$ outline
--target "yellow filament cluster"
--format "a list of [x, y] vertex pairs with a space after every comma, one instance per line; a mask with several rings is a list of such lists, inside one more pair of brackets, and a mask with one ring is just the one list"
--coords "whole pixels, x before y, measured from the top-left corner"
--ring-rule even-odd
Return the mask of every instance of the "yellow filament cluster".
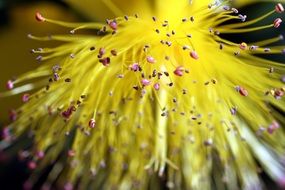
[[[109, 20], [105, 23], [67, 23], [42, 17], [43, 22], [60, 25], [71, 29], [71, 34], [40, 37], [29, 35], [30, 38], [41, 41], [54, 40], [62, 42], [60, 46], [52, 48], [41, 48], [32, 51], [45, 63], [37, 69], [17, 78], [13, 83], [15, 88], [0, 95], [7, 96], [37, 89], [38, 91], [30, 96], [28, 101], [17, 111], [17, 119], [9, 125], [14, 136], [18, 136], [29, 130], [33, 132], [35, 144], [34, 151], [45, 151], [45, 157], [39, 164], [39, 169], [31, 177], [31, 181], [36, 182], [42, 167], [57, 159], [46, 182], [51, 184], [55, 180], [65, 183], [78, 184], [78, 189], [85, 189], [90, 186], [94, 189], [144, 189], [160, 186], [155, 176], [166, 179], [168, 188], [183, 189], [211, 189], [212, 179], [218, 188], [238, 189], [236, 188], [250, 189], [261, 184], [258, 174], [256, 159], [273, 180], [284, 180], [285, 168], [280, 164], [284, 151], [284, 131], [280, 127], [271, 134], [269, 126], [284, 125], [285, 121], [281, 113], [285, 111], [285, 102], [283, 97], [276, 97], [277, 92], [284, 93], [284, 84], [281, 79], [285, 71], [283, 64], [257, 57], [255, 54], [282, 53], [284, 46], [269, 46], [283, 38], [279, 37], [254, 43], [235, 43], [221, 37], [220, 34], [255, 32], [273, 27], [272, 22], [264, 26], [250, 27], [277, 12], [272, 11], [254, 20], [241, 22], [240, 16], [226, 6], [227, 2], [220, 4], [210, 4], [210, 1], [184, 1], [172, 3], [177, 9], [173, 12], [171, 4], [162, 4], [155, 17], [123, 16]], [[237, 23], [226, 25], [222, 24], [231, 20]], [[89, 30], [89, 34], [79, 34], [84, 29]], [[275, 111], [272, 107], [279, 108], [279, 112]], [[274, 72], [269, 72], [270, 68], [274, 68]], [[137, 70], [132, 66], [138, 66]], [[35, 155], [34, 161], [38, 161]]]

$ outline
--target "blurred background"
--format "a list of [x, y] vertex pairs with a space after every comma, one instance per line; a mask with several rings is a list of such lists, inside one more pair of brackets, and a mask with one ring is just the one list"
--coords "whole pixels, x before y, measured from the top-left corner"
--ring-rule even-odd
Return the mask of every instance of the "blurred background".
[[[50, 24], [44, 24], [37, 22], [34, 18], [35, 12], [39, 11], [44, 15], [48, 15], [52, 18], [57, 20], [72, 21], [88, 21], [96, 19], [102, 19], [111, 15], [109, 14], [97, 16], [95, 12], [90, 12], [91, 6], [85, 6], [87, 11], [81, 11], [85, 9], [79, 5], [80, 0], [73, 4], [79, 8], [75, 9], [63, 0], [0, 0], [0, 88], [0, 92], [6, 91], [6, 81], [23, 73], [38, 67], [40, 63], [35, 60], [35, 56], [30, 53], [30, 49], [41, 47], [42, 43], [28, 39], [27, 34], [31, 33], [36, 35], [43, 36], [51, 34], [60, 33], [66, 34], [70, 30]], [[24, 181], [28, 178], [29, 172], [26, 168], [26, 163], [18, 160], [17, 157], [4, 153], [0, 151], [0, 190], [17, 189], [22, 189]], [[249, 19], [259, 16], [271, 10], [275, 5], [271, 3], [257, 3], [248, 5], [246, 0], [236, 0], [236, 4], [246, 3], [247, 5], [242, 7], [241, 13], [248, 15]], [[16, 108], [21, 105], [21, 99], [19, 95], [7, 98], [0, 98], [0, 128], [4, 126], [8, 123], [8, 113], [10, 109]], [[268, 30], [262, 31], [257, 35], [229, 35], [225, 37], [233, 41], [240, 43], [241, 39], [249, 39], [252, 41], [257, 41], [266, 38], [274, 37], [280, 34], [284, 34], [284, 25], [276, 30]], [[266, 175], [262, 175], [267, 185], [269, 190], [279, 189]], [[267, 56], [267, 58], [281, 62], [284, 62], [284, 55]], [[16, 154], [21, 145], [19, 143], [13, 150]], [[272, 18], [268, 18], [265, 22], [272, 22]], [[53, 44], [45, 42], [45, 47]], [[30, 143], [22, 141], [26, 144]], [[115, 2], [121, 2], [118, 0]], [[131, 4], [135, 2], [134, 0]]]

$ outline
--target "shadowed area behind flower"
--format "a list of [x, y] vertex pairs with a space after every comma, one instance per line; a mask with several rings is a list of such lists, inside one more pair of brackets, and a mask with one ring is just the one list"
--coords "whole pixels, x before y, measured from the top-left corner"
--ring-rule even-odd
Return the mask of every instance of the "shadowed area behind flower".
[[[247, 21], [247, 16], [225, 3], [212, 3], [208, 1], [184, 1], [178, 2], [170, 0], [165, 2], [157, 1], [157, 7], [150, 16], [147, 11], [144, 15], [136, 14], [109, 19], [104, 23], [69, 23], [50, 19], [40, 13], [36, 13], [36, 19], [42, 24], [54, 24], [70, 28], [70, 34], [39, 37], [29, 34], [32, 39], [42, 41], [60, 41], [62, 45], [51, 48], [40, 48], [31, 50], [44, 65], [7, 82], [8, 91], [0, 94], [2, 97], [22, 93], [22, 100], [25, 104], [20, 108], [11, 112], [10, 117], [14, 122], [3, 130], [4, 139], [1, 143], [2, 148], [7, 148], [14, 138], [28, 132], [34, 139], [34, 146], [25, 152], [29, 160], [28, 167], [35, 171], [25, 186], [32, 186], [37, 182], [42, 170], [52, 161], [58, 160], [53, 166], [45, 184], [48, 188], [54, 181], [68, 189], [75, 187], [81, 189], [89, 188], [146, 189], [157, 183], [154, 176], [159, 176], [165, 179], [168, 188], [183, 189], [211, 189], [213, 182], [217, 188], [239, 189], [261, 189], [263, 185], [258, 175], [261, 169], [280, 185], [284, 185], [284, 132], [281, 127], [284, 123], [284, 118], [281, 114], [284, 110], [284, 65], [255, 56], [261, 54], [284, 54], [284, 46], [270, 45], [283, 40], [282, 35], [264, 41], [235, 43], [220, 37], [221, 34], [254, 33], [271, 28], [278, 28], [282, 22], [281, 15], [285, 13], [283, 6], [279, 3], [267, 13], [255, 19]], [[264, 25], [259, 22], [272, 15], [276, 15], [273, 21]], [[84, 29], [94, 31], [88, 34], [80, 33]], [[39, 90], [30, 94], [29, 90]]]

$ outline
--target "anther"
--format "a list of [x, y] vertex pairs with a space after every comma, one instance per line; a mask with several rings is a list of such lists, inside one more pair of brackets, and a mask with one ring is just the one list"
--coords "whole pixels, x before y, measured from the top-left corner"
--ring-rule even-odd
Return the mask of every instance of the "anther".
[[90, 128], [95, 128], [96, 122], [94, 121], [96, 120], [92, 118], [91, 120], [90, 118], [89, 124], [88, 124]]
[[156, 21], [157, 20], [155, 16], [153, 16], [152, 19], [155, 23]]
[[191, 50], [190, 55], [193, 59], [198, 60], [199, 58], [199, 57], [196, 51], [192, 51]]
[[137, 63], [135, 63], [129, 66], [129, 67], [132, 71], [137, 72], [135, 71], [139, 71], [139, 64]]
[[182, 50], [186, 50], [190, 49], [190, 47], [186, 45], [185, 44], [182, 48], [184, 49]]
[[269, 48], [264, 48], [264, 52], [268, 53], [269, 52], [272, 50]]
[[234, 52], [235, 57], [236, 56], [239, 56], [240, 55], [240, 51], [238, 51]]
[[183, 76], [184, 72], [184, 68], [182, 66], [178, 66], [174, 71], [173, 73], [177, 76]]
[[8, 80], [6, 84], [6, 88], [9, 90], [13, 89], [14, 88], [14, 84], [12, 80]]
[[284, 95], [284, 91], [281, 89], [275, 89], [274, 91], [274, 95], [275, 99], [281, 99]]
[[232, 107], [230, 110], [230, 111], [232, 115], [236, 115], [237, 111], [237, 107]]
[[30, 97], [30, 95], [28, 94], [24, 94], [22, 97], [22, 102], [24, 102], [24, 103], [29, 101]]
[[191, 22], [195, 22], [193, 21], [195, 20], [193, 16], [191, 16], [190, 19]]
[[70, 58], [73, 59], [75, 58], [75, 54], [70, 54]]
[[208, 139], [204, 141], [204, 145], [207, 146], [212, 146], [213, 144], [213, 140], [212, 139]]
[[114, 48], [112, 51], [111, 49], [111, 53], [113, 56], [117, 56], [117, 52]]
[[36, 12], [35, 16], [36, 20], [40, 22], [44, 22], [46, 19], [40, 14], [42, 13]]
[[40, 159], [44, 158], [45, 154], [43, 151], [37, 151], [36, 154], [37, 158]]
[[110, 58], [108, 57], [100, 59], [99, 58], [99, 62], [102, 63], [103, 66], [109, 66], [110, 62]]
[[29, 161], [27, 165], [29, 166], [27, 167], [31, 170], [34, 170], [37, 166], [37, 165], [35, 161]]
[[223, 6], [223, 8], [225, 11], [229, 11], [230, 9], [230, 7], [228, 6]]
[[107, 51], [103, 48], [100, 48], [99, 51], [99, 55], [101, 55], [101, 56], [105, 54], [106, 52]]
[[247, 15], [243, 15], [239, 14], [238, 16], [242, 22], [245, 22], [247, 17]]
[[40, 62], [40, 60], [41, 62], [43, 57], [40, 55], [36, 57], [36, 60]]
[[123, 74], [119, 74], [118, 73], [117, 78], [124, 78], [124, 75]]
[[278, 18], [274, 20], [273, 24], [275, 28], [278, 28], [281, 24], [282, 23], [282, 19], [280, 18]]
[[279, 123], [278, 123], [275, 121], [273, 121], [269, 126], [267, 129], [268, 133], [271, 134], [277, 129], [280, 127]]
[[68, 83], [72, 81], [71, 80], [70, 78], [66, 78], [65, 81], [66, 82]]
[[238, 91], [240, 94], [240, 95], [244, 96], [248, 96], [248, 91], [242, 87], [239, 87]]
[[156, 62], [156, 60], [151, 56], [147, 56], [147, 58], [146, 58], [148, 63], [152, 63], [152, 64]]
[[54, 73], [53, 75], [54, 79], [54, 81], [58, 81], [60, 77], [59, 77], [58, 73]]
[[17, 119], [18, 115], [16, 111], [14, 110], [10, 110], [9, 113], [9, 117], [10, 121], [15, 121]]
[[240, 49], [242, 50], [246, 50], [247, 48], [247, 44], [244, 42], [242, 42], [239, 46]]
[[70, 157], [74, 157], [75, 155], [75, 151], [70, 149], [69, 151], [68, 149], [68, 156]]
[[150, 81], [146, 79], [142, 79], [141, 82], [143, 86], [147, 86], [151, 84], [151, 82]]
[[139, 88], [136, 84], [134, 87], [133, 85], [133, 89], [138, 90], [139, 90]]
[[280, 3], [278, 3], [275, 7], [275, 11], [278, 13], [283, 13], [284, 12], [284, 8], [282, 4]]
[[153, 87], [154, 87], [155, 90], [159, 90], [160, 88], [160, 84], [159, 83], [155, 83]]
[[165, 71], [166, 72], [162, 72], [164, 73], [166, 77], [169, 77], [169, 73]]
[[231, 9], [233, 13], [238, 14], [240, 12], [235, 8], [233, 8]]
[[172, 44], [172, 42], [168, 41], [165, 42], [168, 47], [170, 47]]
[[251, 49], [253, 51], [258, 49], [258, 46], [254, 45], [251, 45], [250, 47], [250, 51]]
[[117, 24], [116, 20], [112, 20], [114, 21], [109, 21], [108, 23], [109, 27], [113, 30], [117, 30], [118, 25]]

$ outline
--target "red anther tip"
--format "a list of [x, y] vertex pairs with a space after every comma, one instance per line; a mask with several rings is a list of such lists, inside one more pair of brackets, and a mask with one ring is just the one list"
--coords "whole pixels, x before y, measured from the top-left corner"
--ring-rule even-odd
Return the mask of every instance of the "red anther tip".
[[68, 156], [70, 157], [74, 157], [75, 155], [75, 151], [73, 150], [68, 150]]
[[46, 19], [42, 16], [40, 12], [36, 12], [35, 16], [36, 20], [40, 22], [44, 22]]
[[284, 8], [282, 4], [280, 3], [278, 3], [275, 7], [275, 11], [278, 13], [283, 13], [284, 12]]
[[24, 102], [24, 103], [29, 101], [30, 95], [28, 94], [24, 94], [22, 97], [22, 102]]
[[193, 59], [198, 60], [199, 58], [199, 57], [196, 51], [192, 51], [191, 50], [190, 55]]
[[13, 84], [12, 80], [8, 80], [6, 84], [6, 88], [9, 90], [13, 89], [14, 88], [14, 84]]
[[91, 128], [95, 128], [96, 124], [96, 123], [95, 119], [91, 119], [89, 122], [89, 127]]
[[159, 83], [155, 83], [154, 85], [154, 89], [157, 90], [161, 89], [160, 88], [160, 84]]
[[45, 154], [43, 151], [37, 151], [36, 154], [36, 156], [40, 159], [44, 158]]
[[240, 86], [239, 91], [240, 95], [244, 96], [248, 96], [248, 91], [245, 89], [241, 87]]
[[242, 42], [239, 46], [240, 49], [242, 50], [246, 50], [247, 48], [247, 44], [244, 42]]
[[156, 62], [156, 60], [151, 56], [147, 56], [147, 61], [148, 63], [152, 63], [152, 64]]
[[275, 28], [278, 28], [281, 24], [282, 23], [282, 19], [280, 18], [278, 18], [274, 20], [273, 24]]
[[141, 82], [143, 86], [147, 86], [151, 84], [151, 82], [150, 81], [146, 79], [142, 79]]
[[181, 66], [180, 66], [176, 68], [174, 72], [175, 75], [178, 76], [183, 76], [184, 70], [185, 69]]
[[113, 21], [109, 22], [109, 25], [112, 30], [117, 30], [117, 28], [118, 26], [116, 21]]
[[30, 161], [29, 163], [28, 161], [28, 167], [30, 170], [34, 170], [37, 166], [37, 165], [34, 161]]

